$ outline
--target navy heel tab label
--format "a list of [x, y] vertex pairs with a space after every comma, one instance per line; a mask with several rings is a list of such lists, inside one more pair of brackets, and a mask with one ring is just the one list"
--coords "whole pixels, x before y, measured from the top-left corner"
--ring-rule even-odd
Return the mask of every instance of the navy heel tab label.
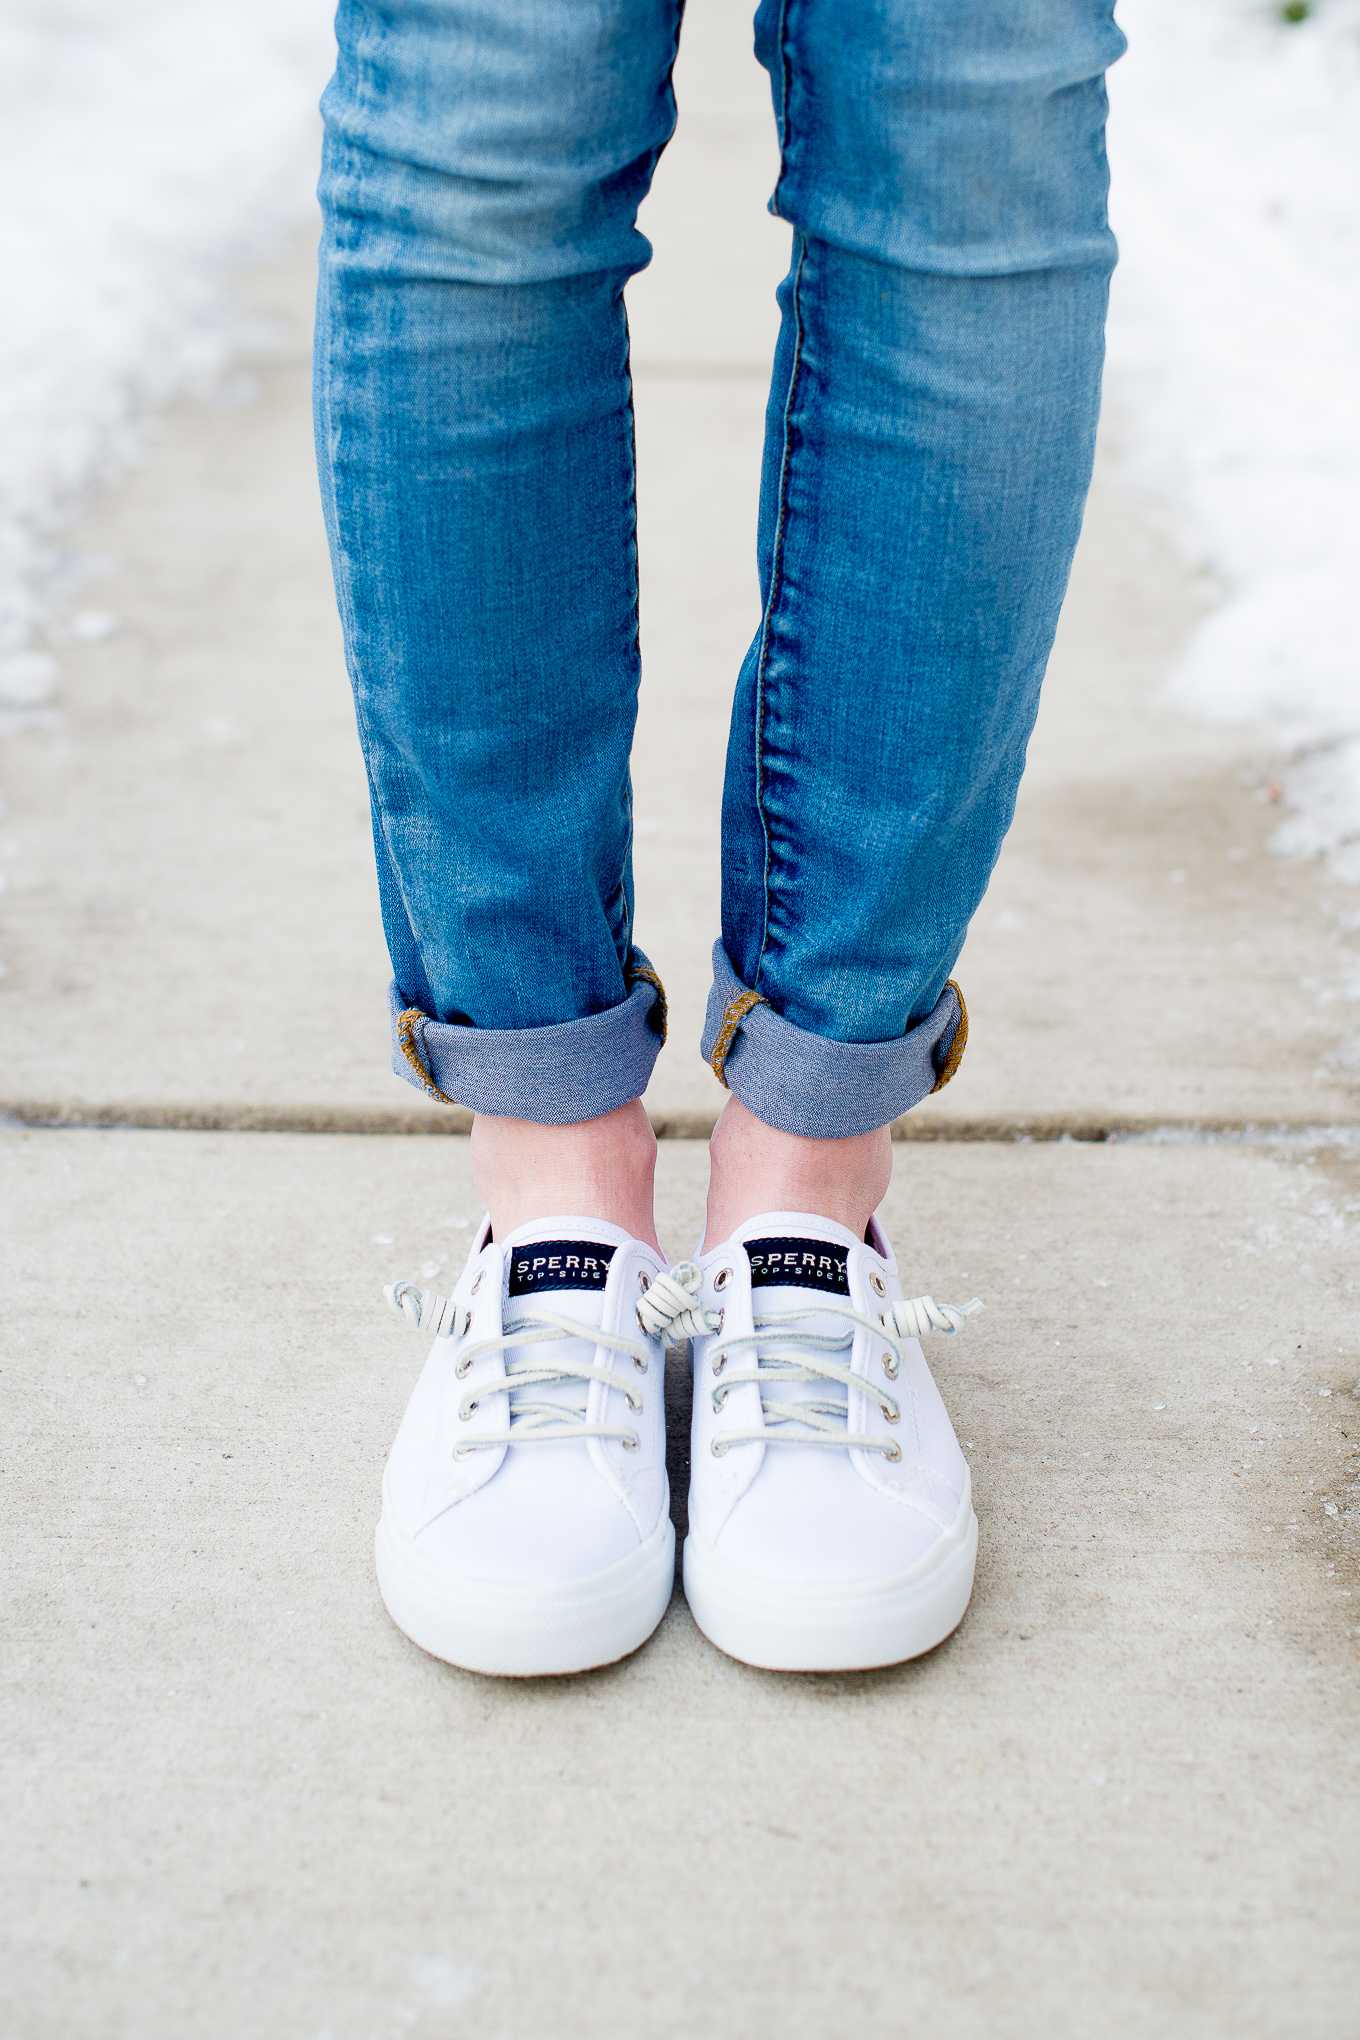
[[612, 1244], [588, 1241], [557, 1240], [530, 1243], [510, 1250], [508, 1293], [511, 1298], [555, 1290], [604, 1290], [615, 1248]]
[[795, 1287], [849, 1297], [847, 1248], [835, 1243], [792, 1237], [775, 1237], [745, 1242], [745, 1248], [750, 1262], [752, 1287], [777, 1286]]

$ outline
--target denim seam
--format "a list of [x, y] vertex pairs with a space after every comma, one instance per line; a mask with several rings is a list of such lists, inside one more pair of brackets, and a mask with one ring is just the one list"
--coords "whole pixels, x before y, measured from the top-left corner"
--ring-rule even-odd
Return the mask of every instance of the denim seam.
[[743, 1020], [755, 1005], [768, 1003], [763, 994], [755, 991], [747, 990], [736, 995], [729, 1003], [725, 1011], [722, 1025], [715, 1040], [709, 1061], [715, 1075], [725, 1088], [730, 1088], [725, 1073], [725, 1064]]
[[758, 989], [769, 933], [772, 848], [770, 828], [764, 805], [765, 689], [771, 627], [782, 587], [782, 567], [787, 520], [792, 448], [791, 414], [797, 392], [804, 339], [801, 309], [801, 279], [807, 251], [807, 237], [800, 235], [792, 298], [795, 330], [794, 354], [784, 406], [778, 520], [772, 550], [770, 589], [762, 624], [761, 641], [756, 680], [755, 733], [756, 802], [764, 840], [762, 940], [751, 984]]
[[655, 1011], [657, 1025], [656, 1030], [664, 1047], [668, 1036], [668, 1002], [663, 983], [659, 975], [651, 965], [638, 963], [632, 953], [624, 972], [626, 989], [630, 995], [634, 983], [641, 981], [651, 985], [658, 995]]
[[947, 1085], [955, 1075], [961, 1063], [968, 1039], [969, 1025], [966, 1003], [958, 982], [950, 977], [945, 988], [954, 990], [959, 1005], [959, 1018], [945, 1055], [938, 1077], [929, 1095], [933, 1095]]
[[779, 188], [783, 181], [786, 167], [785, 157], [789, 127], [789, 104], [791, 88], [791, 59], [788, 45], [787, 22], [790, 0], [781, 0], [780, 12], [776, 35], [780, 61], [780, 104], [778, 118], [778, 139], [780, 151], [780, 167], [772, 207], [776, 217], [782, 216], [779, 211]]
[[427, 1017], [419, 1008], [406, 1008], [397, 1018], [395, 1030], [397, 1045], [426, 1093], [441, 1103], [452, 1105], [457, 1103], [435, 1084], [430, 1069], [422, 1058], [415, 1044], [415, 1031]]
[[[627, 442], [629, 486], [630, 555], [633, 581], [632, 598], [633, 644], [636, 672], [641, 671], [640, 572], [638, 541], [636, 441], [634, 391], [631, 363], [631, 332], [626, 303], [620, 288], [619, 297], [625, 344], [625, 375], [628, 393]], [[628, 799], [627, 825], [617, 886], [622, 896], [625, 945], [621, 965], [627, 986], [627, 962], [632, 950], [635, 902], [630, 904], [625, 882], [634, 838], [634, 818], [631, 771], [629, 766], [627, 787]]]

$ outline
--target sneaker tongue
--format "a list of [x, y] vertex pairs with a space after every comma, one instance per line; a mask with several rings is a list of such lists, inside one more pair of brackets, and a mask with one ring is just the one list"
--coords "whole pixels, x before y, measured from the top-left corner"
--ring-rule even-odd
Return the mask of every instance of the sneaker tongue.
[[505, 1241], [508, 1302], [512, 1304], [550, 1295], [563, 1302], [572, 1315], [590, 1323], [599, 1323], [603, 1312], [603, 1296], [614, 1255], [628, 1235], [604, 1222], [567, 1218], [521, 1227]]
[[[756, 1316], [804, 1313], [795, 1320], [801, 1329], [836, 1332], [841, 1329], [824, 1311], [830, 1299], [849, 1299], [848, 1258], [853, 1234], [831, 1221], [790, 1213], [777, 1213], [752, 1222], [740, 1238], [751, 1265], [752, 1304]], [[784, 1379], [772, 1384], [768, 1393], [779, 1402], [796, 1403], [807, 1401], [845, 1405], [845, 1388], [822, 1379], [801, 1382]], [[796, 1347], [780, 1348], [778, 1331], [770, 1328], [768, 1345], [761, 1348], [772, 1357], [786, 1351], [792, 1361], [798, 1358]], [[845, 1354], [830, 1356], [844, 1362]]]
[[772, 1290], [798, 1291], [800, 1295], [849, 1297], [848, 1248], [843, 1241], [813, 1236], [804, 1232], [782, 1233], [750, 1236], [742, 1241], [750, 1262], [753, 1291]]

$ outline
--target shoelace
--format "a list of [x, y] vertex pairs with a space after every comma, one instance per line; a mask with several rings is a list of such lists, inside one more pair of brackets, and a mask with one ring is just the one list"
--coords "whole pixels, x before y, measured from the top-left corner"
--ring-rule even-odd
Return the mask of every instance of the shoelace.
[[[603, 1384], [624, 1394], [630, 1410], [641, 1412], [644, 1398], [613, 1370], [559, 1355], [551, 1359], [508, 1359], [504, 1378], [471, 1386], [461, 1397], [456, 1415], [467, 1422], [485, 1397], [507, 1396], [507, 1425], [503, 1431], [477, 1433], [454, 1448], [459, 1459], [477, 1450], [593, 1438], [614, 1438], [628, 1450], [640, 1449], [638, 1434], [627, 1427], [588, 1423], [585, 1409], [534, 1396], [532, 1390], [574, 1382]], [[504, 1323], [501, 1333], [462, 1347], [453, 1373], [464, 1378], [480, 1356], [542, 1342], [574, 1339], [629, 1355], [638, 1373], [646, 1373], [651, 1359], [645, 1342], [615, 1334], [540, 1304]], [[458, 1337], [458, 1312], [451, 1299], [403, 1280], [383, 1290], [390, 1306], [404, 1316], [411, 1327], [443, 1336]], [[465, 1334], [471, 1314], [462, 1321]]]
[[[757, 1385], [760, 1391], [763, 1425], [725, 1433], [711, 1443], [715, 1457], [746, 1442], [790, 1443], [825, 1448], [875, 1450], [890, 1460], [901, 1460], [901, 1448], [892, 1440], [848, 1431], [848, 1396], [851, 1386], [877, 1400], [889, 1425], [900, 1421], [901, 1407], [893, 1393], [827, 1356], [852, 1347], [857, 1326], [884, 1345], [884, 1373], [892, 1380], [899, 1374], [905, 1342], [936, 1332], [955, 1336], [983, 1305], [976, 1297], [963, 1306], [939, 1305], [928, 1295], [891, 1304], [891, 1324], [829, 1300], [814, 1307], [755, 1315], [753, 1332], [732, 1335], [711, 1365], [716, 1376], [726, 1372], [731, 1355], [740, 1348], [750, 1348], [754, 1365], [729, 1372], [722, 1386], [712, 1391], [713, 1409], [720, 1412], [734, 1386]], [[700, 1309], [696, 1301], [703, 1274], [694, 1262], [678, 1263], [654, 1283], [639, 1307], [639, 1319], [650, 1304], [656, 1335], [709, 1336], [722, 1330], [723, 1311]], [[815, 1384], [823, 1381], [845, 1392], [845, 1400], [829, 1396], [790, 1401], [774, 1392], [775, 1383]], [[823, 1333], [800, 1323], [811, 1316], [839, 1319], [847, 1329]], [[782, 1350], [762, 1353], [774, 1333]]]

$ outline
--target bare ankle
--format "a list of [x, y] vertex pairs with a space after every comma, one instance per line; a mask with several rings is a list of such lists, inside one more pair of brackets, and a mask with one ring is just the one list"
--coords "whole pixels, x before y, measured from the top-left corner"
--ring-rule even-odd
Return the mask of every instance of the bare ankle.
[[892, 1170], [891, 1134], [887, 1127], [842, 1139], [817, 1139], [784, 1133], [761, 1122], [733, 1095], [722, 1112], [710, 1143], [711, 1173], [704, 1244], [711, 1247], [728, 1238], [742, 1223], [766, 1210], [806, 1211], [842, 1224], [861, 1238], [889, 1186]]
[[470, 1136], [473, 1180], [490, 1213], [494, 1237], [501, 1239], [531, 1221], [567, 1214], [606, 1220], [658, 1249], [653, 1211], [656, 1140], [640, 1099], [595, 1119], [566, 1126], [544, 1126], [523, 1120], [478, 1114]]

